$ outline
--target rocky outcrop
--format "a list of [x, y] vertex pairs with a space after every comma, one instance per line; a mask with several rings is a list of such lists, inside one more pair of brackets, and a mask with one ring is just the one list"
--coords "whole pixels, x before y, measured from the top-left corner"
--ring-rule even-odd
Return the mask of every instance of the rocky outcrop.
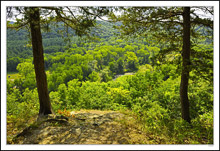
[[[126, 115], [118, 112], [108, 111], [81, 111], [77, 112], [71, 112], [71, 116], [67, 118], [63, 116], [48, 115], [49, 116], [39, 120], [26, 129], [15, 137], [14, 142], [16, 144], [132, 144], [147, 143], [146, 137], [143, 132], [142, 132], [136, 128], [135, 129], [135, 125], [133, 117], [129, 117]], [[128, 122], [132, 120], [134, 122]]]

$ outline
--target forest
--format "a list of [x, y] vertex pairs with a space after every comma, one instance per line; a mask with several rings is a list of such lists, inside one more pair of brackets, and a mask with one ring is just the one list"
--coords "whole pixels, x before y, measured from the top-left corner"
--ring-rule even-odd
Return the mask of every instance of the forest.
[[[81, 15], [74, 12], [71, 8], [53, 7], [44, 8], [38, 7], [8, 7], [8, 17], [13, 16], [13, 10], [24, 14], [24, 18], [7, 22], [7, 144], [13, 144], [14, 137], [26, 127], [32, 125], [36, 118], [52, 113], [68, 116], [71, 111], [89, 110], [114, 111], [125, 113], [133, 117], [146, 135], [151, 135], [154, 144], [213, 144], [213, 23], [213, 19], [199, 17], [196, 10], [213, 15], [213, 7], [123, 7], [119, 8], [105, 7], [79, 7]], [[42, 46], [43, 61], [38, 60]], [[35, 38], [42, 37], [42, 44]], [[117, 11], [122, 12], [118, 16], [113, 13]], [[35, 23], [40, 25], [39, 29], [34, 27]], [[47, 18], [38, 16], [39, 12]], [[70, 14], [65, 14], [65, 10], [69, 10]], [[107, 15], [108, 20], [101, 19]], [[40, 37], [37, 33], [42, 33]], [[42, 95], [45, 91], [46, 96]]]

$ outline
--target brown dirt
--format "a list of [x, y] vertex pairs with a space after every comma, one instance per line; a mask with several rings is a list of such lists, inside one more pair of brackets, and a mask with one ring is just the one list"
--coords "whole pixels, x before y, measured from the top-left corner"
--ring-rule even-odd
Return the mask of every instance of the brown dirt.
[[50, 115], [47, 117], [39, 120], [27, 128], [23, 130], [23, 132], [17, 135], [14, 139], [13, 144], [151, 144], [154, 142], [150, 142], [149, 139], [143, 131], [139, 128], [135, 118], [127, 114], [111, 111], [87, 111], [83, 110], [85, 111], [71, 112], [71, 116], [66, 119], [66, 117], [60, 116]]

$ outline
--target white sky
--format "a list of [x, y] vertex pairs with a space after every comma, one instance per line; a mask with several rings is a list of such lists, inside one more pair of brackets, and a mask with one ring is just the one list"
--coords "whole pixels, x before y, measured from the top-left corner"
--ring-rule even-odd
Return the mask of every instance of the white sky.
[[[198, 9], [195, 11], [196, 14], [202, 18], [209, 18], [213, 19], [214, 16], [212, 14], [208, 13], [203, 13], [205, 12]], [[14, 21], [15, 23], [16, 19], [15, 17], [11, 18], [7, 18], [8, 21]], [[17, 18], [20, 19], [24, 16], [21, 15], [18, 15]], [[14, 15], [13, 16], [18, 14], [18, 12], [14, 11]], [[106, 20], [108, 18], [106, 17], [101, 17]], [[125, 4], [122, 6], [127, 6]], [[68, 11], [67, 9], [67, 13], [68, 15]], [[193, 9], [195, 9], [194, 7]]]
[[[116, 150], [124, 149], [131, 150], [185, 150], [219, 150], [219, 1], [149, 1], [151, 2], [145, 1], [1, 1], [1, 48], [1, 148], [4, 150], [64, 150], [71, 150], [75, 149], [80, 150], [84, 149], [95, 150], [107, 150], [105, 149]], [[50, 5], [57, 6], [214, 6], [214, 29], [215, 33], [214, 38], [214, 96], [214, 116], [215, 114], [214, 123], [214, 145], [51, 145], [6, 145], [6, 83], [6, 36], [6, 6], [52, 6]]]

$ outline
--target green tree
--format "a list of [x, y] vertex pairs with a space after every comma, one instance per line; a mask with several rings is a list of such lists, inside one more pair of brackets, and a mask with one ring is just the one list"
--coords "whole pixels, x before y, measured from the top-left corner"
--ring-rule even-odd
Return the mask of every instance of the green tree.
[[135, 70], [134, 71], [138, 69], [138, 59], [135, 53], [133, 52], [126, 52], [125, 57], [126, 55], [126, 60], [128, 65], [128, 69], [133, 70], [131, 71]]
[[121, 56], [117, 61], [117, 73], [124, 73], [124, 61]]
[[[121, 15], [116, 16], [114, 13], [110, 13], [110, 18], [114, 21], [121, 21], [123, 25], [118, 27], [123, 35], [132, 35], [136, 36], [141, 35], [147, 37], [149, 43], [153, 43], [158, 45], [160, 43], [159, 47], [161, 48], [160, 52], [155, 56], [161, 61], [169, 61], [166, 56], [167, 54], [171, 54], [174, 56], [180, 53], [183, 58], [177, 57], [178, 60], [182, 60], [181, 68], [182, 69], [180, 89], [180, 94], [182, 118], [188, 122], [190, 122], [189, 104], [188, 95], [188, 88], [189, 74], [191, 65], [190, 50], [192, 47], [192, 42], [191, 44], [192, 37], [197, 38], [203, 34], [204, 36], [204, 32], [202, 34], [196, 31], [196, 28], [201, 28], [205, 27], [206, 34], [209, 36], [213, 29], [213, 20], [210, 18], [202, 18], [196, 13], [196, 9], [204, 12], [204, 14], [208, 13], [213, 15], [213, 7], [155, 7], [121, 7]], [[174, 62], [178, 65], [181, 62]], [[212, 67], [208, 69], [212, 71]], [[193, 43], [194, 46], [198, 43]], [[200, 65], [196, 68], [201, 67]], [[212, 36], [210, 40], [212, 41]]]
[[17, 57], [13, 57], [11, 58], [7, 58], [7, 72], [15, 72], [18, 70], [16, 68], [19, 63], [21, 62], [21, 58]]
[[112, 75], [117, 72], [117, 66], [116, 61], [113, 61], [109, 62], [109, 68], [112, 73]]
[[81, 82], [78, 81], [78, 79], [74, 79], [68, 82], [67, 100], [70, 101], [71, 105], [76, 105], [77, 102], [79, 98], [81, 91], [80, 93], [80, 88]]
[[34, 70], [34, 65], [30, 62], [21, 62], [23, 63], [19, 63], [17, 67], [17, 69], [20, 75], [24, 76], [25, 79], [26, 77], [27, 79], [28, 75], [33, 74]]
[[189, 101], [188, 94], [188, 92], [189, 76], [190, 68], [189, 70], [190, 60], [190, 51], [191, 47], [190, 38], [190, 25], [191, 27], [190, 20], [190, 7], [184, 7], [183, 10], [183, 40], [182, 57], [182, 65], [183, 67], [181, 76], [180, 93], [180, 97], [182, 114], [182, 118], [188, 122], [190, 122]]
[[[30, 30], [34, 61], [34, 65], [36, 77], [38, 93], [39, 97], [40, 104], [39, 117], [45, 115], [52, 113], [52, 109], [50, 101], [49, 96], [47, 85], [47, 80], [45, 72], [44, 65], [43, 47], [41, 29], [48, 31], [49, 29], [49, 23], [55, 23], [57, 26], [56, 22], [63, 22], [66, 27], [68, 36], [68, 27], [74, 29], [76, 34], [80, 36], [84, 35], [89, 33], [91, 27], [95, 26], [95, 22], [96, 18], [108, 12], [108, 10], [101, 7], [75, 7], [78, 9], [73, 9], [69, 7], [7, 7], [7, 18], [15, 17], [14, 12], [16, 11], [24, 17], [20, 19], [16, 18], [16, 23], [12, 25], [7, 22], [7, 26], [13, 28], [20, 29], [18, 28], [26, 27]], [[68, 13], [64, 12], [68, 9]]]
[[101, 81], [101, 80], [98, 73], [94, 71], [88, 76], [89, 80], [89, 81], [93, 82], [100, 81]]
[[67, 88], [65, 84], [60, 84], [58, 88], [58, 92], [60, 101], [62, 101], [64, 105], [68, 104], [66, 102]]
[[137, 56], [139, 60], [139, 63], [142, 64], [149, 64], [149, 54], [148, 50], [140, 49], [137, 51]]
[[112, 78], [110, 75], [110, 70], [108, 68], [104, 68], [106, 69], [101, 70], [101, 81], [107, 82], [113, 79]]
[[36, 88], [36, 83], [34, 71], [34, 66], [29, 60], [25, 62], [23, 62], [18, 64], [17, 69], [19, 73], [22, 76], [18, 79], [15, 79], [15, 84], [16, 82], [17, 86], [20, 90], [22, 92], [27, 88], [32, 89]]

